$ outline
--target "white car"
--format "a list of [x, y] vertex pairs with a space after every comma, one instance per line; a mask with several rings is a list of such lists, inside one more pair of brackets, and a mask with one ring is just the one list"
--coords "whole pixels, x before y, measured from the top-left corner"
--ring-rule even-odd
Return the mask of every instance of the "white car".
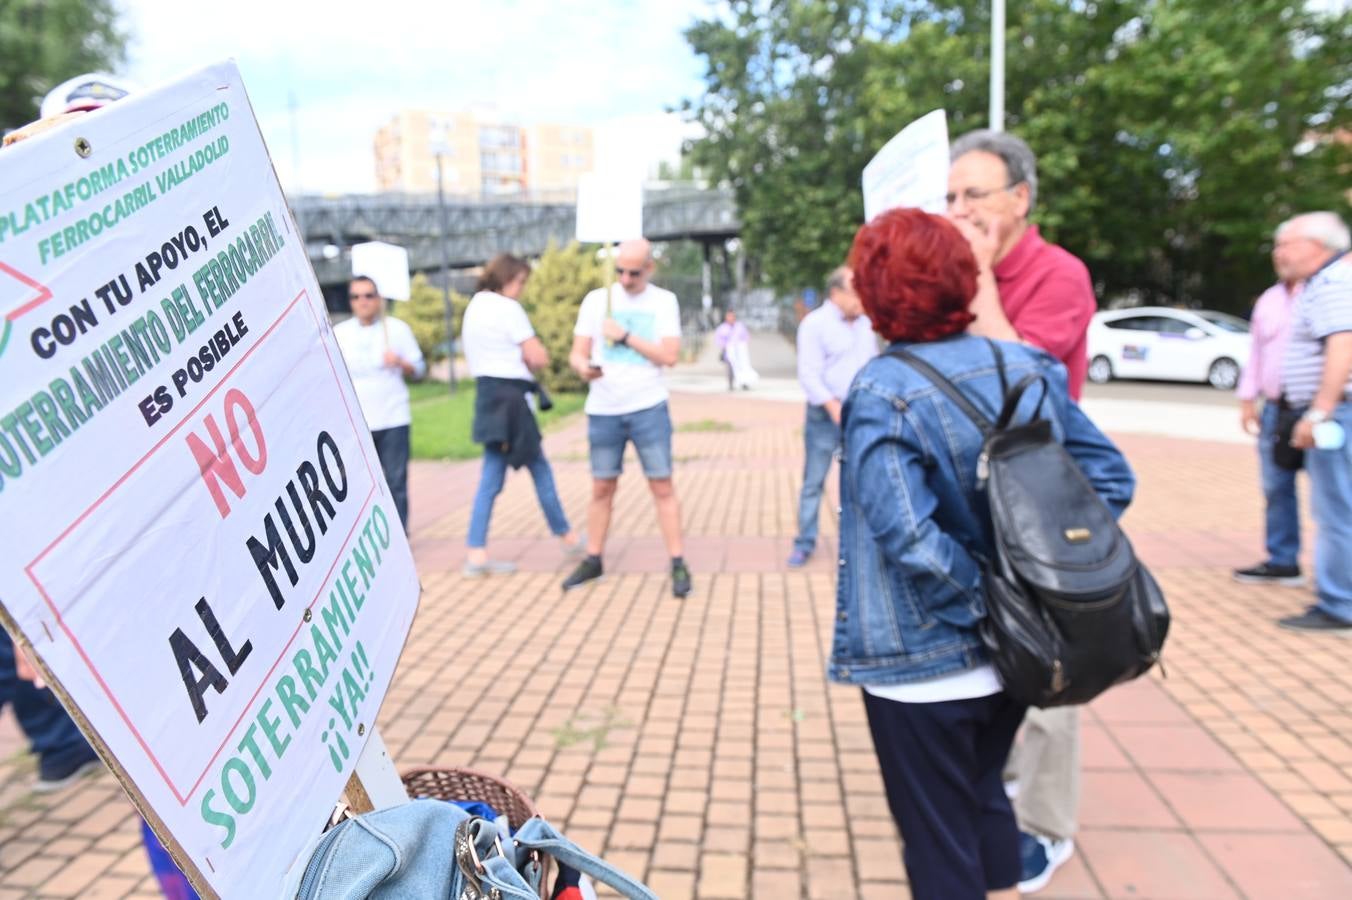
[[1089, 379], [1096, 383], [1105, 383], [1116, 378], [1203, 382], [1221, 390], [1233, 390], [1238, 383], [1243, 366], [1247, 364], [1251, 347], [1248, 322], [1221, 312], [1201, 310], [1183, 310], [1160, 307], [1142, 307], [1100, 312], [1095, 315], [1088, 330]]

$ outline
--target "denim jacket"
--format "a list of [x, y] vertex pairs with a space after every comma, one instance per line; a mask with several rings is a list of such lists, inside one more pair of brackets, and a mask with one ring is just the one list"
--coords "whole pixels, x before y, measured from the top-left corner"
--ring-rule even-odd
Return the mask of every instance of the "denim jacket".
[[[985, 614], [980, 572], [994, 545], [986, 496], [977, 486], [977, 463], [984, 439], [975, 424], [926, 378], [901, 361], [884, 355], [870, 362], [855, 378], [843, 410], [844, 453], [841, 470], [841, 511], [837, 611], [829, 676], [838, 682], [881, 685], [921, 680], [974, 668], [988, 661], [976, 627]], [[1041, 412], [1102, 499], [1119, 516], [1133, 495], [1134, 477], [1124, 457], [1068, 396], [1066, 369], [1050, 355], [1025, 345], [999, 342], [1010, 387], [1033, 371], [1044, 375], [1049, 388]], [[993, 353], [985, 340], [964, 335], [933, 343], [909, 345], [907, 349], [940, 370], [994, 420], [1003, 401]], [[1042, 390], [1034, 386], [1024, 396], [1015, 423], [1030, 420]]]

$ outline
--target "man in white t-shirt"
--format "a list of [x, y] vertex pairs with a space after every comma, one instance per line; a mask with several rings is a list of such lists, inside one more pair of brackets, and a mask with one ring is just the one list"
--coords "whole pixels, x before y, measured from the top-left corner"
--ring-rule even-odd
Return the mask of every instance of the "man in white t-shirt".
[[384, 314], [384, 302], [373, 279], [358, 275], [349, 284], [349, 297], [353, 317], [335, 326], [334, 332], [346, 362], [364, 417], [369, 428], [395, 507], [404, 526], [408, 526], [407, 476], [410, 451], [410, 430], [411, 416], [406, 378], [421, 378], [426, 372], [424, 357], [408, 324]]
[[590, 292], [583, 301], [576, 324], [570, 365], [589, 385], [587, 405], [593, 490], [589, 509], [587, 556], [563, 583], [565, 592], [602, 576], [602, 555], [626, 445], [632, 441], [654, 498], [660, 530], [671, 558], [672, 595], [683, 599], [691, 590], [691, 575], [683, 559], [679, 504], [672, 480], [672, 430], [662, 369], [678, 361], [681, 338], [679, 306], [674, 294], [649, 283], [655, 267], [649, 241], [633, 240], [620, 244], [615, 260], [617, 284]]

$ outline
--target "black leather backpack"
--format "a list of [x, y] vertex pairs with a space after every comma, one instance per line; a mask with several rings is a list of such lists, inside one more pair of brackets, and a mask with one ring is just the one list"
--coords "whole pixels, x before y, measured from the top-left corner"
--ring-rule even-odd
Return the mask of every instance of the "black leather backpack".
[[[1031, 374], [1009, 389], [999, 346], [989, 341], [1000, 375], [1004, 406], [994, 423], [954, 384], [921, 358], [899, 348], [888, 353], [922, 374], [971, 419], [985, 437], [976, 475], [987, 491], [995, 545], [992, 557], [983, 567], [983, 589], [988, 613], [980, 626], [980, 634], [1007, 693], [1026, 704], [1048, 707], [1086, 703], [1111, 686], [1141, 676], [1159, 660], [1171, 617], [1158, 584], [1138, 560], [1113, 515], [1053, 433], [1051, 422], [1039, 416], [1049, 387], [1043, 375]], [[1039, 384], [1043, 393], [1030, 422], [1013, 424], [1024, 393]]]

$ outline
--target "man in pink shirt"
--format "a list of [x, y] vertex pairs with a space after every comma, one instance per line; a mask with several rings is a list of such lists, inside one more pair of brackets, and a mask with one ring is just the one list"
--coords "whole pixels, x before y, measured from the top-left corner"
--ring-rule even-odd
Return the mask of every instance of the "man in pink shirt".
[[947, 213], [969, 240], [979, 266], [978, 292], [970, 310], [978, 317], [969, 331], [982, 336], [1029, 344], [1047, 351], [1067, 366], [1071, 398], [1079, 400], [1087, 372], [1087, 329], [1098, 305], [1085, 263], [1061, 247], [1046, 242], [1028, 218], [1037, 199], [1036, 160], [1030, 148], [1021, 139], [1003, 132], [975, 131], [953, 142]]
[[[1245, 431], [1258, 435], [1261, 480], [1265, 498], [1265, 517], [1266, 561], [1249, 568], [1236, 570], [1232, 575], [1238, 582], [1299, 586], [1303, 580], [1298, 561], [1300, 549], [1300, 513], [1297, 495], [1297, 472], [1277, 465], [1273, 452], [1277, 439], [1277, 421], [1282, 392], [1281, 374], [1296, 300], [1300, 290], [1300, 280], [1291, 259], [1292, 241], [1288, 222], [1281, 225], [1275, 233], [1272, 259], [1279, 281], [1263, 293], [1256, 302], [1251, 319], [1252, 352], [1237, 389]], [[1260, 412], [1258, 404], [1260, 398], [1264, 401]]]
[[[1086, 265], [1066, 250], [1043, 240], [1028, 218], [1037, 200], [1036, 158], [1025, 142], [1009, 133], [982, 130], [968, 133], [953, 143], [947, 195], [948, 215], [968, 239], [979, 266], [978, 292], [969, 310], [977, 317], [969, 330], [976, 335], [1029, 344], [1047, 351], [1067, 366], [1070, 396], [1078, 402], [1087, 373], [1087, 329], [1098, 306]], [[1031, 707], [1025, 717], [1023, 737], [1005, 768], [1021, 832], [1022, 873], [1018, 889], [1025, 894], [1040, 890], [1073, 854], [1080, 789], [1080, 740], [1078, 711], [1074, 706], [1042, 710]]]

